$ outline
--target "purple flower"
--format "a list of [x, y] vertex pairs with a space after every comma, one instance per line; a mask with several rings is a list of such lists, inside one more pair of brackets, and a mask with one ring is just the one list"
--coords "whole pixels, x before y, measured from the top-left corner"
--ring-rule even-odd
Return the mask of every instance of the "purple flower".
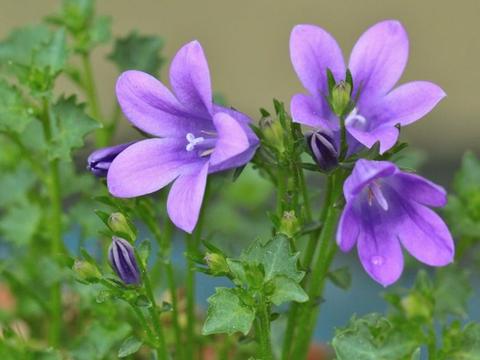
[[100, 177], [106, 177], [110, 166], [112, 162], [120, 152], [124, 150], [134, 142], [129, 143], [123, 144], [103, 148], [96, 150], [90, 154], [87, 160], [87, 169], [92, 172], [95, 176]]
[[429, 266], [443, 266], [453, 261], [454, 253], [454, 244], [448, 228], [439, 216], [428, 207], [443, 207], [447, 201], [445, 189], [417, 175], [400, 171], [393, 163], [385, 161], [371, 161], [362, 159], [357, 161], [352, 173], [343, 185], [346, 204], [340, 220], [337, 232], [337, 243], [342, 251], [349, 251], [357, 244], [358, 253], [364, 268], [373, 279], [385, 286], [392, 284], [400, 277], [403, 269], [403, 256], [400, 244], [415, 258]]
[[115, 158], [109, 169], [107, 177], [108, 188], [112, 195], [124, 198], [135, 197], [155, 192], [173, 182], [167, 201], [168, 214], [175, 225], [187, 232], [192, 232], [197, 222], [204, 194], [208, 174], [241, 166], [247, 163], [253, 156], [259, 141], [249, 126], [250, 119], [242, 113], [213, 104], [209, 68], [202, 48], [199, 42], [193, 41], [182, 47], [173, 59], [170, 69], [170, 83], [174, 93], [153, 77], [141, 71], [128, 71], [122, 74], [117, 81], [116, 90], [119, 103], [125, 115], [135, 127], [156, 137], [138, 142], [130, 146]]
[[308, 146], [315, 161], [321, 169], [327, 171], [333, 168], [338, 165], [338, 153], [335, 142], [329, 132], [324, 130], [318, 130], [306, 136]]
[[109, 261], [113, 269], [120, 279], [127, 285], [140, 283], [141, 279], [139, 268], [135, 256], [134, 249], [129, 242], [121, 238], [113, 236], [112, 239], [112, 243], [109, 248], [108, 253]]
[[[391, 148], [397, 140], [399, 132], [395, 125], [409, 125], [429, 113], [445, 95], [442, 89], [433, 83], [422, 81], [409, 82], [393, 89], [402, 74], [407, 62], [408, 54], [408, 37], [402, 25], [397, 21], [390, 20], [378, 23], [366, 31], [358, 40], [351, 53], [348, 66], [352, 74], [354, 86], [352, 100], [358, 98], [356, 106], [347, 117], [345, 122], [349, 134], [348, 141], [351, 150], [357, 148], [360, 143], [369, 148], [379, 141], [381, 154]], [[325, 98], [328, 94], [327, 69], [331, 70], [337, 82], [345, 79], [346, 67], [340, 47], [332, 36], [320, 27], [309, 25], [296, 25], [292, 31], [290, 41], [290, 53], [293, 66], [299, 78], [309, 95], [301, 94], [294, 95], [291, 101], [291, 111], [294, 121], [315, 128], [329, 129], [336, 133], [336, 140], [339, 141], [339, 120], [333, 113]]]

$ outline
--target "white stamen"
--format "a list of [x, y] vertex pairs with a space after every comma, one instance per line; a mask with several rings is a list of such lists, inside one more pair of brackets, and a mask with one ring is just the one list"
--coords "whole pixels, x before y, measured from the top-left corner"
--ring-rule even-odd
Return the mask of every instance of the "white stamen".
[[214, 148], [203, 151], [200, 155], [200, 157], [204, 157], [209, 155], [213, 153], [214, 149], [212, 149]]
[[368, 202], [371, 207], [374, 198], [378, 204], [383, 210], [388, 211], [389, 207], [388, 203], [384, 195], [381, 190], [380, 186], [376, 183], [374, 182], [369, 186], [368, 201]]
[[204, 139], [203, 137], [199, 137], [197, 138], [191, 133], [187, 133], [186, 138], [186, 139], [188, 142], [188, 144], [186, 146], [186, 150], [188, 151], [192, 151], [194, 150], [196, 145], [201, 143], [205, 140]]
[[363, 126], [364, 124], [365, 126], [367, 122], [366, 118], [358, 113], [358, 109], [356, 108], [354, 108], [350, 113], [345, 120], [345, 125], [350, 126], [348, 125], [353, 125], [354, 123], [358, 123]]

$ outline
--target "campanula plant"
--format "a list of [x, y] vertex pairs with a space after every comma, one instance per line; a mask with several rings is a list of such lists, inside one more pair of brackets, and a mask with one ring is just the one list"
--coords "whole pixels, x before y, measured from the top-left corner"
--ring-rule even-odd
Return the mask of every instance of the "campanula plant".
[[[0, 43], [0, 185], [0, 353], [2, 359], [226, 359], [231, 360], [371, 359], [406, 360], [427, 358], [436, 360], [480, 358], [480, 324], [469, 319], [470, 275], [474, 274], [480, 227], [480, 161], [471, 153], [467, 154], [454, 181], [452, 194], [416, 172], [411, 150], [400, 138], [402, 128], [426, 116], [445, 98], [445, 92], [433, 82], [415, 81], [398, 85], [409, 56], [409, 40], [404, 26], [397, 20], [380, 21], [361, 34], [346, 62], [336, 39], [318, 25], [295, 25], [284, 46], [305, 93], [293, 94], [288, 105], [274, 99], [273, 109], [261, 108], [259, 117], [241, 112], [249, 108], [213, 92], [209, 66], [201, 42], [194, 40], [182, 45], [169, 62], [163, 58], [163, 39], [135, 32], [116, 38], [108, 59], [116, 65], [118, 75], [110, 90], [115, 103], [109, 115], [97, 95], [98, 74], [91, 61], [94, 50], [111, 40], [111, 18], [95, 14], [94, 0], [64, 0], [58, 13], [48, 16], [42, 25], [15, 30]], [[329, 285], [352, 291], [351, 298], [359, 298], [358, 288], [381, 292], [388, 310], [357, 315], [334, 296]], [[352, 320], [336, 327], [334, 337], [320, 347], [314, 329], [331, 327], [319, 313], [324, 302], [334, 305]], [[60, 76], [77, 85], [78, 94], [63, 95], [56, 83]], [[138, 135], [116, 132], [126, 126], [132, 126]], [[161, 77], [162, 64], [169, 63], [168, 80]], [[210, 286], [214, 278], [223, 278], [217, 287]]]

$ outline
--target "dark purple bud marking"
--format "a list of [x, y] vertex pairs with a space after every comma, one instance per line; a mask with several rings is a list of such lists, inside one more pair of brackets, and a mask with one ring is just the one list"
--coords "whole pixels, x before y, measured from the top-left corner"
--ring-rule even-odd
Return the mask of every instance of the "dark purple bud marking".
[[92, 172], [95, 176], [100, 177], [106, 177], [110, 166], [113, 160], [124, 150], [134, 142], [127, 143], [99, 149], [95, 151], [90, 154], [87, 160], [87, 169]]
[[332, 136], [329, 135], [323, 131], [319, 130], [307, 136], [307, 140], [308, 146], [315, 161], [319, 166], [323, 170], [327, 171], [337, 166], [338, 164], [338, 151]]
[[113, 236], [112, 239], [112, 243], [109, 248], [108, 254], [110, 263], [114, 271], [123, 282], [128, 285], [140, 283], [141, 279], [139, 268], [136, 260], [133, 246], [127, 241], [121, 238]]

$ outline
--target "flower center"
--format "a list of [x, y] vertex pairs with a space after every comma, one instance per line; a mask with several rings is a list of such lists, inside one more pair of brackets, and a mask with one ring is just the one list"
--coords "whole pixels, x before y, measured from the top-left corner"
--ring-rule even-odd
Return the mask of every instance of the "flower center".
[[358, 109], [354, 108], [346, 118], [345, 121], [345, 125], [348, 126], [353, 126], [357, 128], [361, 128], [365, 127], [367, 123], [367, 119], [363, 116], [358, 113]]
[[187, 143], [185, 148], [189, 152], [196, 150], [199, 150], [199, 156], [204, 157], [209, 155], [213, 153], [215, 147], [217, 134], [213, 132], [205, 131], [200, 131], [204, 136], [197, 137], [192, 133], [187, 133], [186, 137]]
[[187, 139], [188, 143], [186, 146], [186, 150], [189, 151], [189, 152], [194, 150], [196, 145], [200, 144], [201, 143], [205, 141], [204, 137], [195, 137], [195, 135], [191, 133], [188, 133], [186, 136], [186, 141]]
[[380, 207], [384, 210], [386, 211], [390, 208], [389, 207], [388, 203], [378, 183], [374, 182], [368, 187], [368, 193], [367, 195], [368, 199], [368, 203], [371, 207], [373, 204], [374, 199]]

